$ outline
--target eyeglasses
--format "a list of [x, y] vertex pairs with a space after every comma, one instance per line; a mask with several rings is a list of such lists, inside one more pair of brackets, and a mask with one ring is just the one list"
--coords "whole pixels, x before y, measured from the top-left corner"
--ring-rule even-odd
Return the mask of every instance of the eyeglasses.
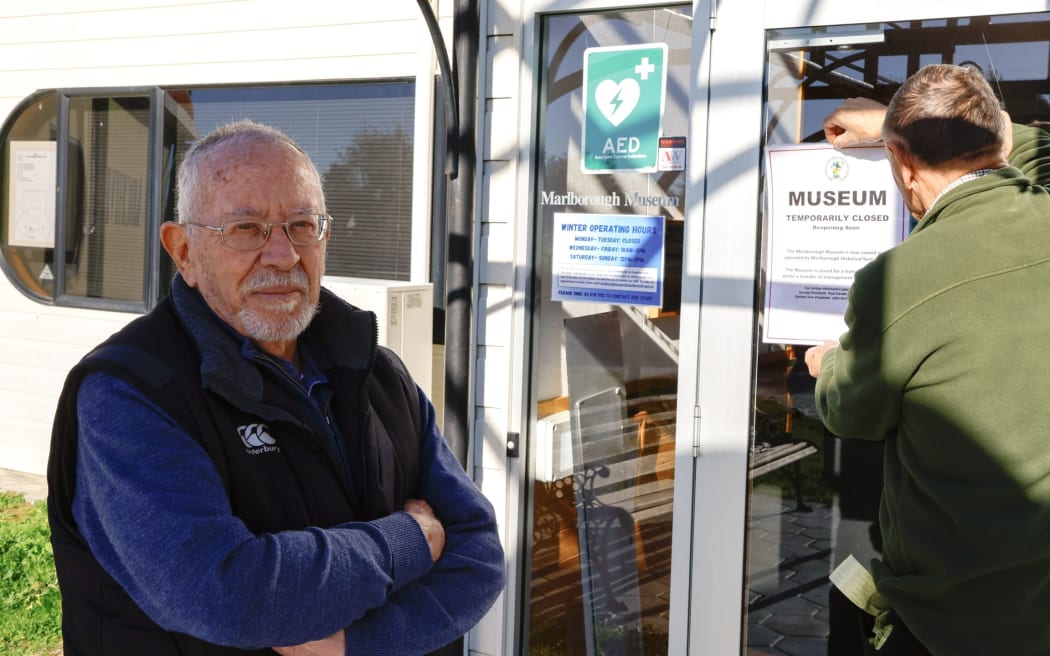
[[191, 221], [180, 221], [184, 224], [205, 228], [219, 233], [223, 243], [230, 248], [237, 250], [256, 250], [262, 248], [269, 239], [272, 229], [279, 226], [283, 228], [290, 242], [295, 245], [306, 246], [318, 243], [325, 237], [331, 217], [326, 214], [305, 214], [292, 217], [282, 223], [271, 223], [260, 220], [228, 220], [217, 226]]

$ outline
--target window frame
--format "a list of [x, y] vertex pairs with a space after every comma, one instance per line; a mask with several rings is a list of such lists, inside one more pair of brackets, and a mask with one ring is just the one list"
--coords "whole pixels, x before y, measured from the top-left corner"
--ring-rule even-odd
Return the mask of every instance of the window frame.
[[[53, 136], [56, 153], [55, 234], [50, 263], [44, 258], [53, 276], [50, 294], [43, 288], [36, 289], [28, 282], [33, 278], [7, 260], [7, 233], [0, 235], [0, 268], [13, 287], [26, 297], [44, 305], [136, 313], [143, 313], [152, 309], [167, 292], [164, 278], [170, 271], [164, 266], [165, 256], [158, 236], [161, 224], [166, 220], [164, 202], [167, 181], [165, 177], [165, 151], [166, 107], [171, 91], [186, 89], [253, 89], [294, 86], [328, 86], [332, 87], [383, 84], [412, 84], [411, 96], [420, 92], [417, 81], [411, 78], [397, 77], [386, 79], [307, 81], [292, 83], [274, 82], [231, 84], [55, 88], [37, 90], [13, 107], [0, 126], [0, 155], [8, 159], [11, 134], [17, 121], [43, 99], [54, 99], [55, 109]], [[67, 292], [67, 264], [65, 256], [60, 256], [72, 240], [70, 213], [76, 211], [67, 191], [71, 184], [83, 185], [83, 181], [76, 181], [70, 170], [71, 144], [71, 102], [78, 99], [143, 97], [149, 102], [147, 133], [144, 245], [142, 266], [144, 270], [141, 299], [128, 300], [78, 295]], [[414, 132], [415, 121], [406, 126]], [[3, 180], [4, 189], [9, 181]]]
[[[54, 283], [53, 304], [58, 306], [142, 313], [155, 306], [159, 298], [159, 269], [156, 265], [160, 244], [158, 239], [160, 220], [159, 205], [155, 202], [159, 197], [159, 181], [156, 165], [159, 159], [157, 108], [159, 98], [163, 98], [164, 90], [155, 87], [109, 87], [58, 89], [57, 142], [57, 185], [59, 190], [69, 189], [70, 104], [73, 98], [90, 98], [147, 97], [150, 103], [147, 144], [146, 209], [144, 236], [143, 286], [141, 302], [78, 295], [66, 293], [66, 257], [54, 258]], [[60, 191], [56, 195], [56, 226], [54, 250], [63, 254], [69, 236], [65, 227], [69, 224], [69, 195]]]

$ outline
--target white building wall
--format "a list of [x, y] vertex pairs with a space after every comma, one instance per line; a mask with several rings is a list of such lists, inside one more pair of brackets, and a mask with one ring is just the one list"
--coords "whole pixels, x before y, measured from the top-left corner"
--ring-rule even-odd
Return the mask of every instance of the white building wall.
[[[417, 77], [417, 113], [428, 112], [435, 62], [432, 43], [415, 0], [352, 1], [284, 0], [40, 0], [0, 5], [0, 121], [4, 121], [24, 98], [40, 89], [183, 86]], [[486, 129], [479, 143], [479, 204], [477, 275], [480, 294], [475, 372], [476, 433], [472, 437], [473, 476], [497, 510], [504, 545], [517, 541], [516, 525], [508, 522], [506, 436], [513, 395], [521, 390], [520, 367], [510, 361], [521, 332], [511, 329], [514, 203], [517, 180], [517, 144], [507, 131], [515, 131], [517, 62], [517, 12], [512, 3], [483, 2], [482, 53], [491, 50], [485, 36], [502, 42], [498, 72], [483, 57], [482, 123]], [[49, 306], [28, 299], [0, 274], [0, 418], [0, 467], [44, 474], [54, 406], [67, 372], [86, 352], [134, 318], [135, 314]], [[509, 624], [505, 597], [468, 637], [469, 654], [504, 654], [514, 650], [503, 634]], [[413, 230], [429, 220], [431, 117], [419, 118], [416, 158], [413, 205], [422, 213]], [[452, 0], [433, 0], [447, 44], [451, 47]], [[413, 280], [426, 273], [426, 248], [413, 250]], [[492, 79], [502, 80], [499, 90], [490, 88]], [[512, 370], [519, 382], [508, 388]], [[436, 372], [435, 381], [443, 382], [443, 372]], [[494, 106], [497, 122], [488, 120]]]
[[45, 473], [51, 426], [58, 395], [68, 369], [85, 353], [107, 337], [135, 315], [70, 308], [53, 308], [29, 301], [4, 278], [0, 283], [0, 418], [0, 467], [39, 474]]
[[193, 0], [40, 0], [29, 3], [3, 3], [0, 13], [0, 111], [6, 116], [11, 106], [38, 88], [264, 82], [414, 76], [417, 48], [431, 45], [419, 39], [419, 10], [414, 0], [387, 0], [383, 2], [327, 2], [323, 0], [216, 0], [201, 2]]
[[[0, 3], [0, 121], [5, 121], [17, 104], [38, 89], [260, 83], [410, 77], [420, 75], [421, 61], [429, 61], [432, 47], [415, 0], [385, 0], [381, 2], [332, 2], [316, 0], [39, 0]], [[66, 373], [89, 349], [134, 318], [136, 314], [53, 307], [27, 299], [0, 274], [0, 418], [0, 467], [41, 474], [45, 472], [50, 431], [57, 397]], [[429, 201], [429, 177], [416, 183], [417, 193]], [[429, 149], [429, 136], [422, 136], [423, 149]], [[445, 2], [446, 25], [452, 2]], [[428, 83], [420, 88], [427, 94], [433, 87]], [[417, 206], [429, 207], [429, 202], [413, 202]]]

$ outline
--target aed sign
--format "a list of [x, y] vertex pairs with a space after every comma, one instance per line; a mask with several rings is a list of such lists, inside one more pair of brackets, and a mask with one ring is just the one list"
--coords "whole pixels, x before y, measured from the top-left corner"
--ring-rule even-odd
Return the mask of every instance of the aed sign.
[[665, 102], [667, 47], [663, 42], [624, 46], [587, 48], [584, 53], [583, 80], [584, 105], [582, 169], [584, 173], [635, 172], [652, 172], [657, 170], [661, 119]]

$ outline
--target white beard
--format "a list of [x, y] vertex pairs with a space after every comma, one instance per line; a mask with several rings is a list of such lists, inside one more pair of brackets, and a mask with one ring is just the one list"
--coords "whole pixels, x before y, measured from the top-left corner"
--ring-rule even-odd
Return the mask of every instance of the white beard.
[[305, 271], [300, 266], [287, 273], [281, 273], [265, 270], [245, 282], [240, 289], [242, 299], [246, 299], [252, 291], [275, 285], [294, 285], [302, 290], [303, 300], [290, 299], [285, 301], [278, 301], [268, 304], [261, 313], [245, 303], [237, 313], [237, 317], [247, 336], [259, 342], [281, 342], [294, 340], [304, 331], [318, 311], [318, 304], [309, 301], [309, 281]]

